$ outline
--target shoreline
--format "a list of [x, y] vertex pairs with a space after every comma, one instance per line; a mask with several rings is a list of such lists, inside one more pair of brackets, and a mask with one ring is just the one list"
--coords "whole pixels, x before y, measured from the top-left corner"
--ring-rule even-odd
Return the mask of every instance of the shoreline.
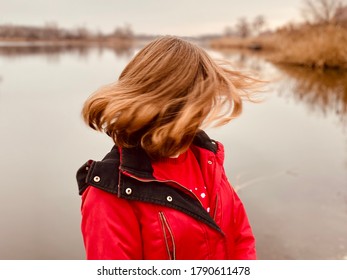
[[22, 38], [0, 38], [0, 46], [12, 46], [10, 45], [19, 46], [23, 45], [26, 46], [96, 46], [115, 46], [119, 47], [123, 46], [127, 46], [131, 47], [131, 46], [138, 41], [135, 39], [114, 39], [116, 38], [108, 39], [80, 39], [82, 40], [74, 39], [66, 39], [58, 40], [60, 39], [48, 40], [37, 40]]
[[304, 26], [297, 29], [281, 30], [275, 33], [253, 37], [246, 38], [230, 37], [221, 38], [210, 41], [210, 47], [217, 50], [248, 50], [255, 54], [264, 55], [266, 59], [273, 63], [291, 66], [304, 67], [312, 69], [326, 69], [347, 70], [347, 53], [344, 48], [347, 44], [347, 29], [339, 26], [329, 25], [323, 26]]

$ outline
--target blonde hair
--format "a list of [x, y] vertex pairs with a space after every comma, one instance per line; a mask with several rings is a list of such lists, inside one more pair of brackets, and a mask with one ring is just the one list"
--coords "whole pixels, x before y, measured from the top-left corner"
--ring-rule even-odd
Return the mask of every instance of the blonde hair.
[[127, 148], [141, 146], [153, 160], [176, 155], [187, 150], [198, 130], [203, 126], [212, 124], [216, 126], [225, 124], [240, 114], [242, 110], [242, 98], [250, 99], [252, 89], [257, 81], [225, 66], [219, 65], [201, 48], [194, 44], [182, 39], [171, 36], [165, 36], [157, 39], [147, 45], [130, 61], [121, 74], [117, 82], [100, 88], [86, 100], [82, 112], [85, 122], [93, 129], [106, 132], [118, 146]]

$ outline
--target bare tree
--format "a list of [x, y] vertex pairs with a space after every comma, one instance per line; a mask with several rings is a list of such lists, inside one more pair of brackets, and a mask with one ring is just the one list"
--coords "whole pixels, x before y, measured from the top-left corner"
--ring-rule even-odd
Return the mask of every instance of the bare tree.
[[75, 30], [75, 33], [76, 39], [87, 39], [91, 37], [90, 32], [86, 27], [82, 26], [81, 27], [77, 27]]
[[236, 26], [236, 31], [239, 36], [243, 38], [249, 37], [251, 33], [251, 30], [250, 25], [246, 18], [242, 17], [243, 18], [239, 18], [237, 23]]
[[303, 17], [307, 20], [307, 22], [314, 24], [327, 24], [334, 23], [334, 19], [337, 12], [342, 6], [342, 4], [341, 0], [304, 0], [304, 5], [302, 9], [302, 13]]
[[264, 16], [263, 15], [259, 15], [253, 20], [252, 25], [253, 29], [257, 34], [261, 33], [261, 32], [265, 26], [266, 25], [266, 21]]
[[60, 31], [57, 23], [55, 22], [46, 22], [44, 27], [45, 37], [48, 39], [58, 39], [60, 36]]
[[224, 31], [224, 35], [228, 37], [233, 36], [235, 33], [232, 27], [228, 26], [227, 26]]
[[347, 5], [344, 5], [340, 7], [336, 10], [336, 12], [334, 16], [334, 20], [336, 23], [345, 27], [347, 27]]
[[113, 33], [113, 37], [119, 38], [122, 39], [132, 39], [134, 37], [134, 33], [130, 24], [125, 24], [125, 26], [123, 27], [117, 27]]

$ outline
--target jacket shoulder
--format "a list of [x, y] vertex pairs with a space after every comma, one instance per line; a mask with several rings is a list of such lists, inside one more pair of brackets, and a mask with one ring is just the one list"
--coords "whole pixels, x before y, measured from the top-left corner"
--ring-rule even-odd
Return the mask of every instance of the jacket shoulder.
[[205, 131], [201, 130], [196, 134], [193, 141], [193, 145], [206, 149], [216, 154], [218, 149], [216, 143], [216, 141], [212, 139], [207, 135]]
[[78, 187], [79, 193], [81, 196], [88, 186], [93, 186], [102, 190], [112, 193], [117, 193], [118, 187], [119, 175], [118, 173], [120, 161], [118, 148], [115, 145], [110, 152], [100, 161], [89, 160], [78, 169], [76, 176]]

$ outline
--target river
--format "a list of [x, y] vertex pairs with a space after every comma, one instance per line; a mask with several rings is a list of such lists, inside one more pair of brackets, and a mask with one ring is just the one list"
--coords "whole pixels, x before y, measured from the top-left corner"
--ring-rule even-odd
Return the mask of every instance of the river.
[[[263, 78], [270, 81], [262, 96], [264, 100], [258, 104], [245, 103], [244, 113], [225, 127], [206, 129], [211, 137], [224, 143], [226, 152], [225, 168], [230, 181], [244, 202], [256, 239], [259, 259], [347, 259], [347, 74], [334, 71], [316, 71], [276, 66], [257, 56], [238, 53], [226, 53], [209, 50], [212, 57], [228, 59], [239, 69], [259, 72]], [[80, 200], [75, 179], [76, 170], [88, 159], [100, 159], [112, 147], [112, 141], [106, 136], [91, 130], [82, 122], [80, 111], [84, 101], [92, 92], [102, 85], [116, 80], [120, 72], [135, 53], [134, 49], [77, 48], [33, 46], [18, 46], [2, 45], [0, 49], [0, 167], [1, 171], [0, 222], [0, 259], [84, 259], [84, 251], [80, 228]]]

